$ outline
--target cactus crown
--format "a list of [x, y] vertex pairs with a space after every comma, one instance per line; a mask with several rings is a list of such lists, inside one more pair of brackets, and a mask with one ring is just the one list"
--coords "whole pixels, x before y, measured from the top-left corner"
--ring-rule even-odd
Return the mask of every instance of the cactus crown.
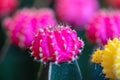
[[82, 51], [78, 48], [82, 48], [84, 45], [83, 41], [79, 38], [77, 36], [76, 32], [68, 27], [64, 26], [58, 26], [54, 28], [48, 27], [44, 29], [40, 29], [35, 38], [33, 41], [33, 43], [31, 47], [32, 52], [31, 54], [36, 58], [34, 59], [39, 60], [43, 62], [49, 62], [51, 61], [57, 63], [64, 62], [68, 62], [76, 59], [77, 57], [78, 52], [80, 52]]

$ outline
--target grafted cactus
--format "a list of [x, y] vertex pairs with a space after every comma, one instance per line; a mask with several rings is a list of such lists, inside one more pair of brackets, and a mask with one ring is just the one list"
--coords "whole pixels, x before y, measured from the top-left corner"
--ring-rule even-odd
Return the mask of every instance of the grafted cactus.
[[12, 43], [22, 48], [29, 48], [27, 47], [31, 46], [31, 44], [35, 34], [36, 34], [37, 31], [38, 33], [39, 28], [44, 28], [50, 25], [53, 26], [57, 25], [56, 24], [56, 20], [54, 16], [54, 12], [51, 9], [47, 8], [37, 9], [39, 10], [35, 9], [31, 9], [25, 8], [24, 9], [17, 11], [14, 16], [10, 18], [6, 18], [3, 23], [3, 26], [7, 29], [8, 35]]

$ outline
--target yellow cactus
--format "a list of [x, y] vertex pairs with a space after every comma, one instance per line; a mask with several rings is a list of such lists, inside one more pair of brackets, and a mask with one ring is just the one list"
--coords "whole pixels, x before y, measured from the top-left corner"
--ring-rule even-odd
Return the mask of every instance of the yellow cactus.
[[120, 80], [120, 39], [115, 38], [112, 40], [108, 40], [108, 43], [105, 45], [103, 50], [97, 49], [97, 51], [95, 51], [92, 57], [92, 60], [91, 61], [96, 63], [101, 64], [101, 65], [103, 68], [103, 72], [106, 76], [106, 77], [111, 79], [109, 80], [116, 80], [116, 79]]
[[91, 62], [95, 63], [100, 64], [101, 62], [102, 50], [98, 49], [93, 53], [92, 57]]
[[114, 71], [117, 79], [120, 80], [120, 46], [116, 49], [117, 51], [117, 52], [114, 58]]
[[117, 51], [117, 48], [120, 48], [119, 44], [120, 46], [120, 40], [116, 38], [112, 39], [114, 40], [108, 40], [108, 41], [107, 45], [105, 45], [102, 55], [102, 60], [101, 65], [103, 68], [103, 72], [106, 76], [107, 77], [111, 79], [111, 80], [115, 80], [117, 78], [115, 74], [115, 70], [113, 66], [115, 65], [114, 62]]

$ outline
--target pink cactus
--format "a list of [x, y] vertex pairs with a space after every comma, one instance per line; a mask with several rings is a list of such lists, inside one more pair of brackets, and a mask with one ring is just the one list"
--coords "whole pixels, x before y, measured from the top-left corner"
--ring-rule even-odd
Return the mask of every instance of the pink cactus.
[[76, 59], [78, 52], [82, 51], [78, 49], [81, 48], [82, 48], [84, 44], [83, 41], [78, 38], [76, 33], [75, 31], [70, 29], [69, 26], [58, 26], [54, 28], [50, 28], [40, 29], [38, 33], [35, 37], [32, 44], [31, 48], [30, 48], [32, 51], [31, 55], [33, 55], [36, 60], [39, 60], [46, 63], [47, 62], [55, 62], [56, 64], [62, 62], [68, 62]]
[[55, 11], [58, 19], [64, 23], [66, 23], [73, 26], [77, 28], [83, 28], [83, 27], [88, 21], [94, 13], [98, 8], [98, 5], [97, 0], [55, 0]]
[[0, 17], [2, 17], [10, 13], [17, 8], [18, 4], [18, 0], [0, 0]]
[[97, 13], [96, 14], [89, 23], [86, 28], [86, 31], [88, 39], [92, 41], [92, 42], [96, 42], [100, 44], [106, 44], [106, 43], [108, 39], [112, 39], [112, 38], [120, 36], [120, 29], [119, 31], [120, 27], [120, 21], [119, 23], [120, 19], [120, 14], [119, 14], [120, 12], [118, 12], [114, 11], [116, 12], [112, 11], [114, 12], [110, 11], [102, 10]]
[[19, 46], [19, 47], [26, 48], [30, 46], [34, 37], [35, 33], [40, 29], [38, 28], [44, 28], [50, 25], [55, 26], [56, 24], [56, 20], [55, 20], [53, 11], [50, 9], [44, 8], [39, 10], [33, 9], [29, 9], [25, 8], [25, 9], [17, 11], [15, 15], [12, 18], [8, 18], [4, 20], [3, 24], [7, 30], [8, 32], [8, 36], [9, 36], [12, 43]]

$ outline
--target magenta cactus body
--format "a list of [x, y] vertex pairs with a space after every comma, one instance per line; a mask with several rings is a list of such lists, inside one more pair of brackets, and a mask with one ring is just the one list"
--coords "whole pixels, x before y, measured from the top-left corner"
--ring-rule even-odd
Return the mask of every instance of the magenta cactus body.
[[93, 42], [95, 42], [101, 44], [106, 44], [107, 40], [110, 39], [114, 38], [115, 37], [119, 37], [120, 35], [120, 30], [119, 32], [120, 26], [120, 22], [119, 24], [120, 18], [120, 17], [118, 13], [120, 12], [104, 11], [106, 10], [101, 11], [103, 10], [100, 11], [97, 13], [96, 14], [91, 20], [87, 26], [86, 29], [86, 31], [88, 39], [92, 41]]
[[[8, 31], [8, 35], [12, 43], [19, 46], [19, 47], [26, 48], [30, 46], [34, 37], [35, 33], [40, 29], [38, 28], [44, 28], [50, 25], [55, 26], [56, 24], [56, 22], [53, 11], [50, 9], [44, 8], [39, 10], [33, 9], [29, 9], [25, 8], [27, 9], [20, 10], [17, 12], [16, 13], [12, 18], [6, 18], [3, 23], [3, 24], [7, 30]], [[42, 16], [39, 16], [40, 15]]]
[[0, 0], [0, 17], [2, 17], [10, 13], [16, 9], [18, 5], [18, 0]]
[[36, 60], [39, 60], [43, 62], [53, 62], [57, 63], [64, 62], [68, 62], [76, 59], [78, 52], [82, 51], [78, 48], [82, 48], [84, 44], [83, 41], [78, 38], [76, 32], [70, 29], [69, 26], [65, 27], [66, 26], [58, 26], [54, 28], [50, 28], [40, 29], [38, 33], [35, 37], [32, 44], [31, 48], [32, 52], [32, 53], [30, 54], [34, 56]]
[[83, 27], [88, 21], [94, 13], [98, 9], [98, 5], [97, 0], [55, 0], [55, 11], [58, 19], [64, 23], [66, 23], [73, 26], [77, 28], [83, 28]]

